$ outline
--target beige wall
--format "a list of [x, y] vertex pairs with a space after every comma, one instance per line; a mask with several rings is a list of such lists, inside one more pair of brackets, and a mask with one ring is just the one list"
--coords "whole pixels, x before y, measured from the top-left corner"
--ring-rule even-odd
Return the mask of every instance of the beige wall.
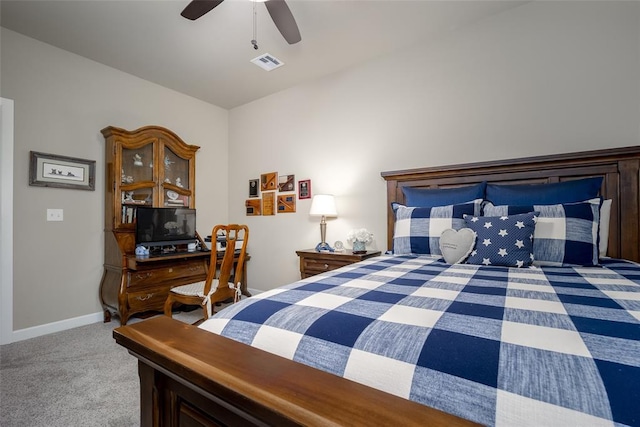
[[344, 240], [349, 229], [364, 226], [375, 234], [377, 248], [386, 250], [385, 187], [380, 171], [640, 144], [640, 5], [636, 2], [533, 2], [456, 32], [431, 45], [419, 46], [230, 110], [230, 165], [244, 165], [230, 168], [229, 208], [231, 221], [246, 221], [251, 229], [250, 287], [268, 289], [299, 278], [295, 249], [313, 247], [319, 240], [318, 218], [309, 218], [309, 200], [298, 201], [298, 212], [270, 217], [244, 217], [247, 181], [271, 170], [312, 180], [312, 193], [335, 193], [340, 217], [328, 222], [327, 241]]
[[[640, 4], [633, 2], [534, 2], [448, 35], [433, 44], [410, 49], [239, 107], [229, 112], [2, 29], [2, 96], [15, 100], [15, 159], [14, 330], [100, 311], [97, 294], [102, 265], [103, 189], [103, 142], [99, 130], [110, 124], [129, 128], [156, 123], [172, 129], [187, 141], [203, 147], [198, 157], [198, 229], [204, 234], [216, 221], [246, 222], [251, 229], [248, 287], [265, 290], [293, 281], [299, 276], [295, 249], [313, 247], [319, 240], [318, 218], [309, 218], [310, 200], [298, 200], [297, 213], [248, 218], [244, 213], [249, 180], [272, 171], [312, 180], [312, 193], [335, 193], [340, 217], [328, 223], [327, 241], [345, 240], [349, 228], [366, 227], [375, 233], [377, 248], [385, 250], [385, 186], [379, 172], [397, 169], [640, 144]], [[97, 192], [37, 188], [27, 186], [29, 149], [97, 160]], [[64, 223], [46, 223], [46, 208], [64, 208]]]
[[[220, 158], [227, 159], [228, 111], [214, 106], [7, 30], [2, 28], [1, 41], [1, 96], [15, 100], [14, 197], [14, 312], [13, 330], [17, 330], [100, 312], [98, 289], [102, 273], [104, 212], [104, 140], [99, 130], [110, 125], [131, 129], [151, 124], [164, 126], [171, 129], [188, 142], [202, 147], [197, 156], [197, 182], [198, 228], [208, 235], [214, 223], [227, 221], [227, 209], [223, 201], [227, 199], [227, 177], [226, 162], [214, 162]], [[28, 186], [29, 150], [96, 160], [96, 192]], [[64, 209], [64, 222], [46, 222], [46, 208]]]

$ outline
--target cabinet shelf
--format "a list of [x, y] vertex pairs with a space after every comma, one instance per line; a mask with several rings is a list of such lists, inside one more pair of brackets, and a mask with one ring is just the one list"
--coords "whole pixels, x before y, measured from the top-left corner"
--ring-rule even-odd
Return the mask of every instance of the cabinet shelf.
[[122, 183], [120, 186], [120, 190], [123, 191], [133, 191], [146, 188], [150, 188], [151, 189], [156, 186], [156, 183], [152, 181], [140, 181], [142, 182], [126, 183], [128, 184]]
[[174, 191], [182, 195], [186, 195], [190, 196], [193, 192], [191, 190], [180, 187], [173, 185], [164, 183], [162, 187], [166, 190]]
[[150, 202], [142, 201], [138, 202], [134, 201], [129, 201], [131, 202], [126, 202], [122, 203], [122, 206], [129, 206], [133, 207], [144, 206], [152, 206], [152, 203]]

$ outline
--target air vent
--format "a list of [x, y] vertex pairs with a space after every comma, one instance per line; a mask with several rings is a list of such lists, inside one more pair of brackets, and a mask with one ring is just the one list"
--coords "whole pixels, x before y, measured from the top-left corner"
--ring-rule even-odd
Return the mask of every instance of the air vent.
[[270, 71], [277, 68], [285, 64], [284, 63], [268, 53], [262, 55], [255, 58], [249, 61], [257, 65], [265, 70]]

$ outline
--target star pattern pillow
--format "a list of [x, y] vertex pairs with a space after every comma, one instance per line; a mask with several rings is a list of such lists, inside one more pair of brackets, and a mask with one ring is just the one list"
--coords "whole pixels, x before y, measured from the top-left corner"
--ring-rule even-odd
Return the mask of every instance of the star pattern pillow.
[[494, 206], [490, 203], [484, 204], [484, 213], [491, 216], [510, 215], [536, 211], [540, 212], [535, 229], [533, 249], [535, 258], [534, 265], [575, 266], [591, 266], [598, 265], [598, 233], [600, 218], [600, 198], [595, 198], [584, 202], [552, 205], [514, 206], [510, 205], [500, 206]]
[[476, 232], [476, 245], [465, 263], [471, 264], [515, 267], [519, 268], [530, 266], [534, 260], [533, 249], [533, 239], [538, 212], [531, 212], [522, 214], [498, 216], [492, 217], [464, 215], [466, 226]]

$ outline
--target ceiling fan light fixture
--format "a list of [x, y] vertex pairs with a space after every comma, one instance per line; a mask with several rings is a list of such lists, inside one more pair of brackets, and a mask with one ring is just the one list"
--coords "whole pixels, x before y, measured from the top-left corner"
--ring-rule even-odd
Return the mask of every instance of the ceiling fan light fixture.
[[268, 53], [259, 56], [249, 61], [257, 65], [261, 68], [267, 71], [271, 71], [284, 65], [285, 63], [276, 58], [272, 55]]

